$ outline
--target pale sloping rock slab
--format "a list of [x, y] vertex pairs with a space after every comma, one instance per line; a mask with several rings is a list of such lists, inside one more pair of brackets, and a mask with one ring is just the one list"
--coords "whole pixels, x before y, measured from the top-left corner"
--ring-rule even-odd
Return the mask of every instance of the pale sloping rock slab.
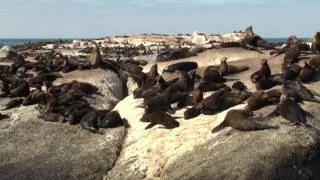
[[[0, 179], [6, 179], [10, 180], [17, 179], [76, 179], [101, 179], [108, 170], [112, 168], [119, 154], [127, 130], [123, 127], [111, 129], [105, 129], [105, 134], [93, 134], [87, 131], [81, 129], [79, 125], [72, 126], [67, 123], [63, 124], [46, 122], [37, 118], [38, 111], [32, 106], [18, 108], [8, 111], [3, 112], [11, 116], [9, 121], [5, 120], [0, 122], [1, 127], [8, 127], [6, 128], [0, 128]], [[101, 91], [105, 96], [100, 97], [99, 102], [104, 103], [97, 106], [110, 107], [122, 98], [121, 90], [117, 89], [121, 82], [114, 73], [100, 70], [91, 70], [87, 71], [75, 72], [71, 74], [77, 76], [77, 80], [90, 82], [99, 87]], [[57, 82], [72, 80], [72, 76], [67, 74], [65, 79]]]
[[[167, 165], [173, 162], [179, 157], [188, 152], [192, 152], [197, 145], [204, 144], [214, 137], [211, 132], [212, 129], [222, 123], [227, 111], [225, 111], [214, 116], [206, 116], [202, 115], [191, 120], [182, 120], [184, 119], [179, 117], [180, 127], [169, 130], [162, 127], [162, 125], [158, 125], [148, 130], [143, 129], [149, 124], [138, 121], [144, 113], [144, 109], [140, 108], [135, 108], [144, 101], [141, 99], [135, 99], [131, 96], [128, 96], [115, 107], [115, 110], [118, 110], [122, 117], [124, 117], [129, 121], [130, 127], [126, 140], [122, 147], [122, 152], [114, 168], [108, 172], [108, 179], [141, 179], [145, 178], [150, 179], [158, 178], [162, 176], [163, 172]], [[183, 117], [184, 109], [176, 112], [177, 113], [172, 116]], [[244, 107], [244, 105], [239, 105], [233, 108], [239, 109]]]
[[[320, 123], [318, 119], [312, 119], [308, 121], [312, 127], [308, 128], [302, 127], [283, 125], [277, 130], [272, 130], [248, 132], [235, 132], [236, 135], [222, 134], [215, 139], [210, 140], [205, 144], [196, 147], [194, 151], [187, 153], [180, 157], [174, 162], [167, 166], [164, 173], [163, 179], [247, 179], [297, 179], [308, 179], [310, 172], [314, 175], [314, 173], [320, 170], [318, 165], [320, 161], [318, 159], [315, 166], [311, 164], [314, 157], [319, 156], [320, 146], [319, 131]], [[303, 107], [317, 117], [319, 117], [318, 109], [317, 105], [308, 103]], [[288, 122], [281, 118], [276, 118], [272, 121], [279, 121]], [[221, 143], [217, 143], [218, 139]], [[315, 176], [313, 179], [317, 179]]]

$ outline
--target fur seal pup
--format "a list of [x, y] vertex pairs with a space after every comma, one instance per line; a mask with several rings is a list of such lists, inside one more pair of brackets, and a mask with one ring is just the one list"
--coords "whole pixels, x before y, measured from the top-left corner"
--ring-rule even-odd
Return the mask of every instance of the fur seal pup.
[[285, 81], [282, 88], [282, 94], [288, 97], [290, 97], [296, 100], [297, 101], [301, 101], [303, 100], [313, 102], [320, 103], [319, 95], [317, 94], [316, 93], [317, 97], [313, 94], [314, 93], [305, 87], [305, 86], [298, 82], [294, 81]]
[[187, 120], [194, 118], [200, 115], [201, 113], [201, 112], [200, 108], [196, 107], [191, 107], [193, 108], [188, 108], [184, 113], [184, 119]]
[[241, 131], [253, 131], [260, 130], [273, 129], [277, 129], [280, 127], [268, 125], [257, 123], [253, 118], [249, 117], [249, 116], [245, 111], [241, 110], [230, 110], [226, 115], [226, 116], [222, 124], [212, 130], [212, 133], [214, 133], [226, 127], [231, 127], [234, 129]]
[[181, 62], [173, 64], [172, 64], [163, 69], [163, 72], [161, 73], [168, 72], [175, 72], [177, 70], [183, 71], [187, 72], [195, 69], [199, 66], [198, 65], [196, 62]]
[[313, 78], [314, 72], [313, 70], [307, 62], [306, 60], [305, 63], [305, 64], [303, 68], [301, 68], [300, 72], [297, 78], [298, 81], [304, 82], [308, 82]]
[[79, 124], [83, 116], [85, 115], [92, 110], [89, 106], [88, 108], [82, 109], [80, 109], [77, 111], [72, 112], [69, 116], [66, 117], [66, 119], [69, 123], [71, 125]]
[[156, 125], [156, 124], [160, 124], [164, 126], [168, 129], [173, 129], [179, 127], [180, 123], [173, 118], [172, 116], [167, 113], [163, 111], [157, 111], [155, 112], [144, 114], [140, 120], [142, 122], [147, 122], [151, 123], [144, 129], [149, 129]]
[[79, 82], [75, 80], [74, 79], [71, 83], [70, 81], [71, 87], [71, 89], [75, 90], [75, 91], [83, 93], [87, 95], [96, 94], [100, 94], [98, 93], [99, 89], [99, 88], [89, 83], [81, 82]]
[[320, 52], [320, 32], [316, 32], [312, 39], [311, 50], [314, 52]]
[[14, 99], [10, 101], [6, 104], [4, 109], [0, 109], [2, 110], [6, 110], [18, 107], [21, 105], [24, 99], [22, 98], [16, 98], [18, 99]]
[[256, 83], [257, 79], [262, 78], [260, 77], [264, 77], [267, 78], [271, 76], [271, 71], [269, 66], [268, 63], [267, 59], [262, 59], [261, 62], [261, 66], [259, 70], [253, 73], [250, 77], [250, 79], [252, 83]]
[[110, 111], [112, 112], [108, 112], [104, 115], [103, 119], [102, 119], [98, 122], [98, 126], [101, 128], [113, 128], [125, 125], [126, 124], [124, 119], [122, 119], [118, 111]]
[[271, 118], [271, 117], [280, 115], [284, 118], [288, 120], [293, 123], [298, 124], [306, 124], [307, 120], [306, 117], [306, 113], [295, 100], [285, 95], [282, 95], [281, 98], [280, 102], [274, 111], [267, 116], [267, 117]]
[[89, 131], [93, 133], [97, 133], [99, 132], [99, 128], [98, 123], [101, 119], [101, 115], [97, 110], [93, 109], [83, 116], [80, 121], [80, 126], [84, 129]]

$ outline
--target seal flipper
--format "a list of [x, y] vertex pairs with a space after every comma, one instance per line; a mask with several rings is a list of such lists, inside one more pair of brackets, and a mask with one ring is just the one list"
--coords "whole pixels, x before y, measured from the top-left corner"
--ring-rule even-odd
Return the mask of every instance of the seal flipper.
[[186, 120], [194, 118], [201, 114], [200, 110], [197, 108], [193, 107], [189, 109], [187, 109], [184, 113], [184, 119]]
[[219, 131], [227, 127], [224, 121], [223, 123], [216, 127], [212, 129], [212, 133], [218, 132]]
[[145, 130], [149, 129], [155, 126], [156, 124], [152, 122], [147, 126], [146, 125]]

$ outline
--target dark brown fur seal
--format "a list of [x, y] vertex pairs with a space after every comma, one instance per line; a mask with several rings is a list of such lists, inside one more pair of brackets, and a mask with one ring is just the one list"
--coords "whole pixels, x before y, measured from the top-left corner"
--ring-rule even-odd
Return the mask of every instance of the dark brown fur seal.
[[106, 113], [103, 119], [102, 119], [98, 122], [98, 126], [101, 128], [113, 128], [125, 125], [125, 123], [124, 119], [122, 119], [118, 111], [112, 111], [107, 113]]
[[226, 82], [226, 81], [221, 75], [219, 71], [215, 70], [215, 68], [207, 67], [205, 71], [204, 70], [203, 80], [205, 81], [219, 83]]
[[13, 79], [11, 82], [11, 84], [9, 94], [12, 97], [24, 97], [28, 96], [30, 92], [30, 88], [28, 83], [25, 80], [21, 79]]
[[16, 98], [18, 99], [14, 99], [10, 101], [6, 104], [4, 109], [1, 110], [6, 110], [18, 107], [21, 105], [24, 99], [20, 98]]
[[201, 114], [201, 113], [200, 109], [196, 107], [194, 107], [187, 109], [184, 113], [184, 119], [186, 120], [194, 118]]
[[97, 133], [99, 132], [99, 128], [98, 123], [99, 122], [101, 118], [101, 114], [96, 110], [91, 110], [81, 118], [80, 125], [83, 129], [87, 130], [93, 133]]
[[282, 68], [282, 76], [283, 80], [295, 80], [298, 76], [301, 70], [301, 67], [297, 64], [293, 64], [283, 67]]
[[241, 131], [252, 131], [259, 130], [274, 129], [278, 129], [278, 127], [277, 126], [273, 126], [261, 124], [255, 121], [251, 118], [248, 115], [245, 111], [241, 110], [230, 110], [227, 114], [222, 124], [212, 130], [212, 133], [214, 133], [226, 127], [231, 127], [234, 129]]
[[308, 82], [313, 78], [314, 72], [313, 70], [307, 62], [306, 60], [305, 63], [305, 64], [303, 68], [301, 69], [299, 74], [297, 80], [303, 82]]
[[209, 81], [202, 81], [201, 83], [200, 81], [199, 88], [200, 90], [204, 92], [212, 91], [216, 91], [222, 88], [229, 88], [223, 83], [217, 83]]
[[234, 84], [233, 82], [232, 89], [236, 89], [242, 91], [246, 90], [247, 88], [247, 87], [244, 83], [240, 81], [236, 81]]
[[227, 62], [227, 57], [223, 57], [221, 60], [221, 62], [219, 70], [222, 76], [224, 76], [228, 75], [242, 72], [247, 70], [250, 68], [247, 66], [243, 66], [245, 65], [241, 66], [229, 65]]
[[271, 72], [270, 68], [266, 59], [262, 59], [261, 62], [261, 66], [259, 70], [253, 73], [250, 77], [250, 79], [252, 83], [256, 83], [257, 79], [262, 78], [260, 77], [264, 77], [267, 78], [271, 76]]
[[298, 124], [305, 124], [307, 120], [306, 118], [306, 114], [305, 112], [295, 100], [288, 97], [284, 95], [285, 96], [281, 96], [281, 98], [280, 102], [274, 111], [266, 117], [271, 117], [279, 115], [293, 123]]
[[320, 103], [320, 101], [319, 97], [317, 97], [308, 89], [300, 83], [295, 81], [285, 81], [282, 88], [282, 94], [288, 97], [290, 97], [296, 100], [296, 101], [300, 101], [304, 100], [307, 101]]
[[201, 113], [207, 115], [212, 115], [216, 113], [221, 110], [223, 103], [223, 94], [226, 93], [226, 90], [223, 88], [215, 92], [211, 95], [203, 100], [199, 105], [201, 110]]
[[256, 89], [259, 90], [266, 90], [274, 87], [278, 85], [280, 85], [284, 82], [283, 81], [281, 76], [273, 76], [271, 77], [261, 77], [257, 79], [256, 80]]
[[149, 113], [143, 115], [143, 116], [140, 120], [140, 121], [145, 122], [150, 122], [150, 124], [144, 129], [149, 129], [158, 124], [164, 125], [167, 129], [171, 129], [179, 127], [179, 122], [175, 120], [172, 116], [163, 111], [159, 111], [155, 112]]
[[146, 112], [149, 113], [157, 111], [164, 111], [171, 110], [171, 106], [172, 102], [171, 100], [174, 89], [171, 87], [169, 87], [162, 93], [149, 99], [148, 101], [147, 99], [145, 103], [146, 107]]
[[56, 80], [57, 79], [62, 77], [60, 73], [52, 72], [54, 73], [46, 73], [38, 75], [29, 79], [28, 82], [31, 87], [33, 87], [39, 85], [41, 86], [42, 85], [46, 82], [52, 82]]
[[195, 69], [199, 66], [198, 65], [196, 62], [181, 62], [173, 64], [172, 64], [163, 69], [163, 72], [161, 73], [168, 72], [175, 72], [177, 70], [183, 71], [187, 72]]
[[148, 73], [146, 73], [147, 79], [151, 78], [155, 78], [159, 75], [158, 72], [158, 65], [156, 64], [154, 64], [150, 69]]
[[247, 105], [245, 108], [248, 113], [262, 108], [266, 106], [274, 104], [279, 102], [280, 101], [281, 91], [277, 89], [276, 89], [265, 92], [261, 90], [254, 93], [251, 96], [248, 100]]
[[320, 55], [318, 55], [311, 57], [311, 58], [309, 63], [311, 67], [312, 67], [314, 71], [319, 72], [320, 72]]
[[197, 106], [199, 102], [200, 103], [203, 99], [203, 91], [200, 90], [199, 87], [195, 87], [194, 90], [193, 95], [191, 96], [185, 96], [185, 98], [184, 98], [178, 103], [178, 107], [181, 108], [187, 106]]
[[188, 74], [189, 73], [187, 73], [183, 71], [178, 70], [173, 73], [169, 73], [167, 72], [162, 74], [162, 76], [166, 76], [171, 78], [169, 79], [173, 79], [178, 78], [178, 80], [171, 84], [172, 87], [176, 89], [184, 92], [188, 91], [192, 88], [193, 84], [193, 82]]

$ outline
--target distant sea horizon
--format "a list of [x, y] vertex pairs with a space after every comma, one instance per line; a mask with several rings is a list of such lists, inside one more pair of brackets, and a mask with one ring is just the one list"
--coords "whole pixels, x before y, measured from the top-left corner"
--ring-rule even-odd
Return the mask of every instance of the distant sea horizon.
[[[0, 45], [10, 45], [12, 46], [17, 45], [21, 45], [29, 43], [49, 42], [57, 41], [61, 40], [66, 41], [72, 41], [78, 39], [95, 39], [93, 38], [58, 38], [42, 39], [38, 38], [32, 39], [1, 39], [0, 37]], [[286, 43], [287, 39], [287, 37], [283, 37], [285, 38], [264, 38], [267, 42], [272, 43], [282, 43], [280, 42]], [[303, 41], [306, 42], [310, 40], [312, 38], [299, 38]]]

